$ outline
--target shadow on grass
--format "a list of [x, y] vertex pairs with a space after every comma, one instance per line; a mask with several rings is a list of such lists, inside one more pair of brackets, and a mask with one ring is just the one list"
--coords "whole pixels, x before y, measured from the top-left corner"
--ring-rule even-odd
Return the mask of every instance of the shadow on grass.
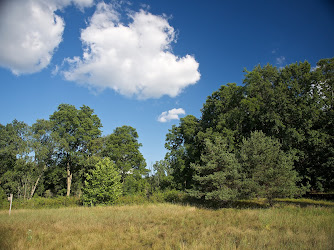
[[294, 205], [302, 207], [314, 206], [327, 207], [334, 207], [334, 202], [327, 201], [323, 201], [307, 199], [276, 199], [275, 202], [277, 204], [285, 204]]
[[198, 208], [201, 208], [217, 210], [222, 208], [245, 209], [267, 209], [273, 207], [279, 207], [287, 205], [293, 205], [299, 207], [306, 207], [310, 206], [321, 207], [334, 207], [334, 202], [322, 201], [307, 199], [274, 199], [271, 205], [266, 199], [259, 199], [243, 200], [227, 202], [216, 202], [201, 200], [187, 199], [181, 202], [173, 202], [181, 205], [187, 205], [194, 206]]
[[[267, 209], [273, 207], [279, 207], [287, 205], [302, 207], [312, 206], [329, 207], [334, 207], [334, 201], [317, 200], [304, 198], [296, 199], [275, 199], [270, 203], [265, 199], [253, 199], [224, 202], [218, 202], [196, 199], [187, 195], [187, 194], [177, 191], [164, 192], [156, 193], [150, 196], [143, 195], [141, 194], [121, 197], [115, 205], [137, 205], [144, 204], [167, 203], [197, 207], [198, 208], [211, 209], [215, 210], [223, 208], [246, 209]], [[13, 204], [13, 209], [42, 209], [49, 208], [72, 207], [76, 207], [83, 206], [79, 198], [73, 197], [69, 198], [65, 197], [45, 198], [37, 197], [28, 201], [20, 200], [16, 200]], [[3, 201], [0, 205], [1, 210], [8, 209], [9, 206], [8, 201]]]
[[270, 208], [269, 202], [268, 204], [265, 199], [244, 200], [225, 202], [218, 202], [203, 200], [198, 200], [190, 198], [188, 198], [181, 201], [179, 201], [171, 202], [176, 204], [190, 206], [194, 206], [198, 208], [202, 208], [207, 209], [216, 210], [224, 208], [243, 209], [265, 209]]

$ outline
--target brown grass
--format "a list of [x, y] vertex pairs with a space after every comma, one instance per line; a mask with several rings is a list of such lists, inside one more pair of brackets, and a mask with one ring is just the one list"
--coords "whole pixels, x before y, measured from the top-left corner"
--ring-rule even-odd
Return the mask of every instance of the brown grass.
[[215, 210], [201, 209], [190, 206], [184, 206], [168, 204], [156, 204], [154, 205], [138, 205], [86, 208], [82, 207], [72, 208], [30, 210], [14, 210], [9, 218], [7, 211], [0, 211], [0, 249], [145, 249], [149, 248], [156, 249], [334, 249], [334, 208], [310, 207], [303, 208], [292, 206], [288, 206], [265, 209], [225, 209]]

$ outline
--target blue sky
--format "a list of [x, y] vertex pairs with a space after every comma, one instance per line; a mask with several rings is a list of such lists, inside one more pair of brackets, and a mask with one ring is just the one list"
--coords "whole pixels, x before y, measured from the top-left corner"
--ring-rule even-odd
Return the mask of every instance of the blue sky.
[[0, 124], [6, 124], [15, 119], [31, 124], [38, 119], [48, 119], [60, 103], [70, 103], [78, 108], [84, 104], [94, 109], [102, 122], [104, 135], [110, 134], [117, 126], [128, 125], [137, 129], [142, 146], [141, 150], [149, 168], [155, 161], [163, 159], [166, 152], [164, 148], [165, 136], [172, 125], [179, 122], [176, 118], [191, 114], [200, 118], [200, 110], [208, 95], [224, 84], [231, 82], [242, 84], [244, 67], [250, 70], [258, 64], [264, 65], [268, 63], [281, 67], [291, 63], [308, 60], [314, 67], [318, 59], [334, 57], [334, 4], [329, 1], [277, 1], [163, 0], [121, 1], [67, 0], [5, 0], [0, 3], [0, 97]]

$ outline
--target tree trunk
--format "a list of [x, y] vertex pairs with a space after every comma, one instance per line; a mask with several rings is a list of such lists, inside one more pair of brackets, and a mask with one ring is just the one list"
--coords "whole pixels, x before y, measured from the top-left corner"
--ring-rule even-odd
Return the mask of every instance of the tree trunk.
[[71, 185], [72, 177], [72, 173], [70, 171], [70, 165], [68, 161], [67, 163], [67, 194], [68, 198], [70, 195]]
[[26, 186], [26, 182], [25, 180], [23, 188], [24, 192], [24, 200], [26, 200], [26, 193], [27, 189]]
[[[31, 191], [30, 198], [29, 198], [30, 200], [33, 196], [39, 181], [42, 176], [44, 172], [44, 170], [43, 171], [39, 176], [36, 181], [34, 186], [33, 187]], [[44, 167], [45, 170], [46, 167]]]

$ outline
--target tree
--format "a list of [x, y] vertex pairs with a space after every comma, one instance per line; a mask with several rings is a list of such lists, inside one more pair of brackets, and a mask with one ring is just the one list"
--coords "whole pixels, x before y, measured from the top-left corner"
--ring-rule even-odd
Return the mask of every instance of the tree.
[[334, 58], [324, 59], [319, 61], [313, 75], [312, 84], [312, 98], [317, 105], [320, 111], [318, 116], [315, 117], [315, 127], [318, 129], [312, 133], [308, 144], [313, 158], [312, 167], [313, 177], [316, 182], [316, 186], [319, 189], [332, 190], [334, 185], [334, 106]]
[[101, 153], [103, 157], [109, 157], [115, 164], [116, 168], [120, 171], [121, 177], [121, 181], [124, 187], [128, 187], [127, 183], [126, 185], [127, 180], [132, 182], [142, 180], [142, 176], [147, 174], [146, 163], [144, 158], [139, 149], [143, 145], [138, 142], [138, 134], [135, 129], [130, 126], [123, 126], [121, 127], [117, 127], [112, 134], [106, 136], [105, 140], [105, 144]]
[[293, 168], [294, 154], [286, 153], [281, 149], [281, 143], [276, 139], [267, 136], [261, 131], [256, 131], [251, 133], [251, 137], [243, 140], [243, 142], [240, 153], [240, 161], [242, 165], [242, 170], [244, 174], [243, 192], [245, 192], [247, 196], [254, 197], [268, 198], [270, 202], [275, 198], [288, 197], [302, 194], [304, 189], [297, 186], [296, 184], [300, 179], [297, 173]]
[[179, 189], [189, 188], [192, 184], [192, 172], [190, 167], [191, 163], [200, 164], [200, 155], [206, 150], [203, 142], [207, 139], [213, 141], [215, 137], [220, 136], [226, 140], [233, 151], [237, 153], [240, 149], [244, 138], [249, 138], [253, 131], [263, 131], [266, 135], [279, 140], [282, 145], [281, 149], [286, 153], [294, 152], [296, 156], [294, 163], [295, 170], [300, 174], [304, 186], [310, 185], [312, 190], [330, 190], [334, 182], [334, 136], [333, 132], [334, 116], [333, 105], [334, 73], [334, 58], [320, 60], [315, 69], [311, 69], [311, 65], [306, 61], [289, 65], [280, 69], [271, 65], [257, 66], [251, 71], [245, 71], [244, 87], [231, 83], [223, 86], [208, 97], [202, 108], [202, 118], [182, 120], [178, 126], [174, 125], [166, 136], [166, 142], [165, 146], [168, 151], [166, 157], [173, 169], [174, 181]]
[[[247, 115], [245, 120], [250, 128], [250, 132], [257, 130], [261, 130], [267, 135], [279, 139], [282, 144], [282, 149], [286, 152], [294, 151], [298, 157], [294, 163], [295, 168], [301, 176], [304, 185], [310, 184], [312, 189], [321, 191], [330, 188], [333, 178], [334, 171], [333, 167], [334, 152], [333, 147], [332, 120], [331, 110], [333, 83], [334, 59], [323, 59], [318, 62], [315, 70], [311, 70], [311, 65], [306, 61], [289, 65], [281, 69], [268, 65], [264, 67], [257, 66], [251, 71], [247, 73], [244, 81], [246, 97], [243, 102], [241, 110], [245, 110]], [[249, 137], [249, 134], [242, 133], [244, 137]]]
[[[245, 120], [245, 114], [241, 108], [241, 104], [245, 97], [244, 91], [245, 91], [244, 87], [238, 86], [234, 83], [229, 83], [225, 86], [221, 86], [219, 90], [214, 92], [211, 96], [208, 97], [201, 110], [202, 114], [201, 120], [199, 121], [200, 125], [200, 133], [210, 134], [215, 133], [219, 133], [223, 137], [227, 139], [230, 146], [238, 145], [242, 139], [242, 134], [246, 133], [250, 128], [249, 124]], [[203, 135], [201, 137], [201, 141], [205, 141]]]
[[114, 163], [108, 158], [103, 158], [105, 159], [101, 160], [96, 164], [94, 169], [90, 170], [90, 172], [86, 174], [86, 178], [85, 185], [83, 189], [83, 199], [85, 204], [94, 204], [92, 205], [101, 204], [113, 204], [122, 193], [121, 177]]
[[172, 170], [170, 165], [168, 161], [164, 160], [159, 160], [161, 161], [156, 161], [153, 165], [154, 170], [155, 172], [151, 179], [152, 179], [152, 187], [156, 189], [160, 189], [173, 188], [173, 181]]
[[43, 176], [48, 167], [52, 166], [54, 162], [54, 155], [55, 145], [51, 135], [51, 123], [47, 120], [37, 120], [31, 127], [32, 136], [31, 137], [31, 146], [34, 153], [34, 160], [36, 167], [37, 171], [37, 175], [35, 183], [31, 191], [30, 197], [33, 197], [39, 182]]
[[52, 138], [55, 140], [57, 148], [56, 147], [58, 157], [61, 163], [66, 164], [67, 180], [67, 196], [70, 195], [73, 174], [76, 170], [77, 163], [80, 158], [90, 155], [89, 146], [92, 140], [98, 138], [101, 134], [100, 128], [102, 127], [101, 122], [97, 115], [93, 114], [94, 110], [84, 105], [78, 111], [73, 105], [65, 104], [58, 105], [58, 110], [50, 116], [50, 121], [52, 124]]
[[189, 115], [185, 117], [180, 119], [180, 125], [178, 126], [173, 125], [172, 130], [171, 128], [166, 136], [166, 140], [165, 147], [168, 151], [165, 157], [172, 170], [171, 174], [173, 178], [173, 184], [177, 189], [184, 190], [191, 187], [192, 183], [193, 170], [190, 165], [191, 163], [195, 162], [199, 162], [200, 158], [200, 146], [199, 141], [197, 137], [199, 130], [199, 121], [195, 116]]
[[205, 149], [201, 156], [202, 164], [191, 164], [195, 171], [194, 179], [195, 183], [193, 189], [189, 191], [189, 194], [194, 197], [217, 202], [225, 202], [239, 198], [240, 196], [241, 181], [240, 166], [234, 154], [230, 149], [226, 141], [220, 137], [217, 137], [212, 143], [209, 139], [205, 140]]
[[6, 193], [13, 193], [13, 194], [23, 198], [29, 198], [29, 193], [32, 187], [32, 184], [36, 170], [35, 165], [31, 162], [30, 158], [31, 149], [29, 144], [30, 136], [30, 129], [28, 125], [22, 122], [15, 120], [13, 122], [8, 124], [5, 126], [1, 125], [0, 127], [1, 131], [0, 136], [0, 183]]

